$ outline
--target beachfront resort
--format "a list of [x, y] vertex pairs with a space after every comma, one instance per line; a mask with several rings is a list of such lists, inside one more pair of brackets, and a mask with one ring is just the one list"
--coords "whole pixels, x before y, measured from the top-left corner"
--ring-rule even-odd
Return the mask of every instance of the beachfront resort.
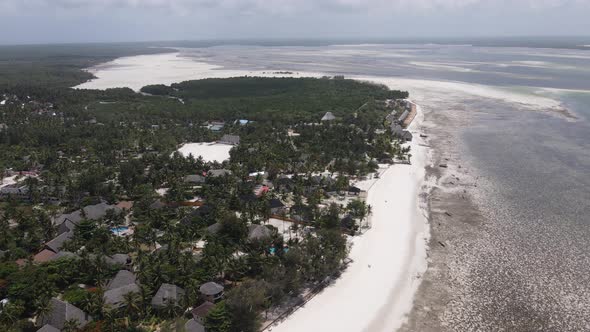
[[[33, 147], [25, 157], [10, 149], [0, 188], [4, 241], [1, 246], [3, 274], [0, 278], [1, 311], [13, 314], [21, 324], [43, 331], [102, 328], [137, 328], [181, 326], [187, 331], [223, 331], [224, 327], [235, 326], [246, 332], [269, 328], [288, 317], [343, 272], [351, 261], [348, 256], [356, 238], [371, 230], [373, 215], [384, 216], [382, 203], [371, 199], [371, 192], [380, 191], [398, 180], [391, 168], [409, 169], [411, 132], [407, 129], [418, 112], [415, 104], [407, 100], [407, 94], [380, 86], [333, 78], [300, 80], [240, 78], [213, 82], [185, 82], [171, 90], [185, 101], [181, 104], [166, 95], [145, 97], [130, 93], [124, 100], [104, 102], [101, 93], [93, 103], [87, 95], [82, 114], [68, 112], [66, 97], [58, 111], [39, 112], [49, 106], [42, 100], [23, 100], [15, 93], [3, 112], [7, 113], [9, 134], [21, 127], [22, 109], [39, 121], [61, 126], [77, 125], [91, 130], [99, 137], [108, 137], [108, 143], [96, 139], [66, 138], [55, 143], [50, 158], [43, 159]], [[287, 94], [273, 99], [279, 108], [296, 100], [306, 107], [289, 113], [264, 112], [255, 106], [269, 103], [268, 97], [249, 98], [252, 109], [238, 119], [221, 110], [216, 114], [186, 118], [182, 111], [163, 117], [154, 111], [153, 117], [135, 117], [129, 106], [140, 102], [143, 108], [161, 109], [173, 101], [175, 107], [216, 107], [215, 100], [201, 98], [199, 94], [223, 84], [265, 88], [269, 82], [317, 91], [339, 85], [343, 95], [323, 101]], [[106, 118], [104, 108], [120, 110], [123, 103], [126, 111], [117, 118]], [[235, 102], [242, 103], [244, 96], [240, 93]], [[12, 142], [0, 141], [9, 148]], [[53, 278], [58, 270], [62, 278]]]

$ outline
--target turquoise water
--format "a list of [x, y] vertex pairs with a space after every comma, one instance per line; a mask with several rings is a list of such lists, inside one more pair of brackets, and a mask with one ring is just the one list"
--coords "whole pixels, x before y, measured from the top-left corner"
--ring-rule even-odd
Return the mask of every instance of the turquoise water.
[[127, 227], [118, 227], [116, 228], [111, 228], [111, 232], [116, 233], [114, 234], [118, 234], [126, 231], [130, 229]]

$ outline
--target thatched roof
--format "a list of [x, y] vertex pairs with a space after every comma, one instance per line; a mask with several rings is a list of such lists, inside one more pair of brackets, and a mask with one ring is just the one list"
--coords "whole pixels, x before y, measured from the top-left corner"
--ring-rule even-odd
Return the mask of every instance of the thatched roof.
[[268, 227], [261, 225], [250, 225], [249, 229], [249, 233], [248, 236], [249, 240], [259, 240], [268, 238], [272, 236], [272, 232]]
[[205, 295], [209, 296], [213, 296], [223, 292], [224, 288], [223, 286], [218, 284], [219, 283], [212, 282], [208, 282], [200, 286], [200, 292]]
[[136, 276], [132, 272], [125, 270], [120, 270], [116, 275], [107, 285], [107, 290], [111, 290], [136, 283]]
[[109, 290], [104, 293], [104, 301], [105, 305], [109, 305], [113, 308], [118, 308], [124, 305], [124, 296], [129, 293], [139, 293], [140, 289], [137, 284], [133, 283], [128, 285]]
[[191, 310], [191, 314], [193, 315], [194, 319], [201, 320], [205, 318], [215, 305], [215, 304], [212, 303], [208, 301], [205, 302], [199, 306]]
[[336, 118], [333, 114], [332, 112], [328, 112], [322, 117], [321, 121], [332, 121], [336, 119]]
[[[43, 325], [49, 325], [57, 329], [62, 329], [67, 321], [74, 320], [78, 322], [78, 327], [81, 328], [93, 319], [83, 311], [70, 303], [54, 298], [50, 299], [50, 310], [47, 314], [40, 317], [40, 323]], [[50, 331], [50, 327], [46, 328]]]
[[185, 332], [205, 332], [205, 327], [194, 319], [191, 319], [187, 321], [184, 327]]
[[45, 244], [46, 247], [50, 250], [56, 253], [58, 253], [61, 249], [64, 243], [69, 240], [73, 237], [73, 231], [69, 231], [61, 234]]
[[160, 287], [153, 298], [151, 302], [152, 306], [157, 307], [164, 307], [171, 303], [177, 304], [181, 301], [185, 294], [185, 290], [175, 285], [164, 283]]
[[37, 332], [60, 332], [60, 330], [48, 324], [44, 325], [44, 326], [37, 330]]

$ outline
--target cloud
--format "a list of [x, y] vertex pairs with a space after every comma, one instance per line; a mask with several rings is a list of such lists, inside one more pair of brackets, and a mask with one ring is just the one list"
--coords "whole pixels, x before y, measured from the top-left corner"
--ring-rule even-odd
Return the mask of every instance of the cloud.
[[352, 11], [382, 11], [397, 10], [420, 11], [455, 10], [471, 6], [497, 7], [501, 8], [506, 6], [521, 7], [533, 9], [561, 7], [573, 5], [588, 4], [589, 0], [0, 0], [0, 8], [6, 13], [16, 14], [26, 11], [33, 11], [54, 10], [60, 12], [92, 10], [112, 10], [123, 9], [154, 10], [167, 10], [173, 13], [185, 15], [197, 12], [213, 10], [223, 10], [236, 13], [267, 13], [282, 14], [319, 10]]

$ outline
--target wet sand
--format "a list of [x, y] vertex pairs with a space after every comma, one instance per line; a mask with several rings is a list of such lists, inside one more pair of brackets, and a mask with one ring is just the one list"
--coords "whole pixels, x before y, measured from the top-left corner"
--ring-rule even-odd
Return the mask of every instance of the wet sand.
[[[502, 128], [513, 122], [517, 124], [535, 117], [545, 117], [568, 123], [558, 115], [524, 113], [518, 104], [464, 101], [459, 99], [425, 107], [428, 140], [433, 152], [433, 167], [427, 169], [427, 175], [436, 178], [436, 186], [431, 192], [429, 202], [431, 235], [428, 254], [428, 267], [414, 301], [414, 306], [401, 332], [417, 331], [435, 332], [444, 331], [590, 331], [590, 292], [587, 273], [588, 257], [582, 244], [588, 237], [588, 230], [583, 224], [575, 225], [563, 214], [533, 216], [521, 212], [525, 207], [521, 205], [512, 206], [516, 198], [508, 199], [512, 193], [505, 181], [487, 173], [470, 148], [482, 146], [468, 141], [478, 137], [481, 133], [469, 135], [465, 132], [478, 132], [483, 125], [495, 124], [494, 134], [503, 137]], [[503, 160], [504, 154], [511, 155], [523, 147], [505, 146], [503, 150], [510, 152], [489, 154], [490, 158]], [[547, 198], [542, 204], [551, 205], [559, 197]], [[527, 157], [516, 155], [510, 162], [517, 163]], [[549, 181], [537, 176], [527, 181]], [[499, 143], [482, 139], [485, 144], [494, 145]], [[580, 210], [584, 211], [584, 198], [581, 202]], [[530, 195], [544, 195], [540, 192]], [[523, 148], [533, 145], [526, 143]], [[519, 185], [511, 182], [512, 187]]]

